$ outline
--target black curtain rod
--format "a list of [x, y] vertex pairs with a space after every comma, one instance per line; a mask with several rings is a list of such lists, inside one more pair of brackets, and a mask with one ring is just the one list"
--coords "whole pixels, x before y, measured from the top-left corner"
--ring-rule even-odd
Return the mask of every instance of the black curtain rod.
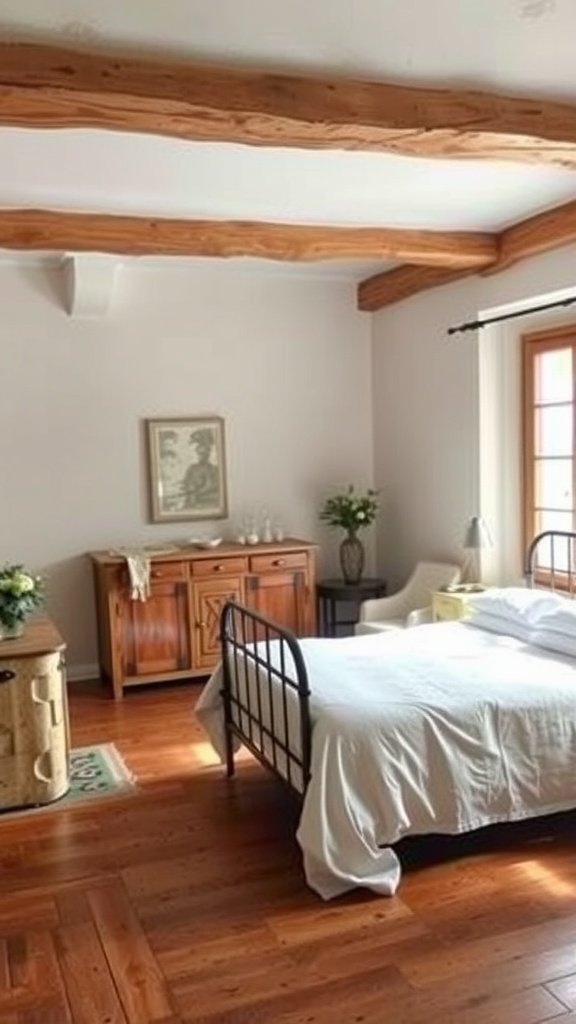
[[559, 307], [565, 307], [576, 303], [576, 296], [561, 300], [519, 311], [507, 313], [496, 316], [474, 321], [467, 322], [457, 326], [451, 327], [447, 330], [448, 335], [480, 329], [490, 324], [528, 315], [534, 313], [548, 310]]

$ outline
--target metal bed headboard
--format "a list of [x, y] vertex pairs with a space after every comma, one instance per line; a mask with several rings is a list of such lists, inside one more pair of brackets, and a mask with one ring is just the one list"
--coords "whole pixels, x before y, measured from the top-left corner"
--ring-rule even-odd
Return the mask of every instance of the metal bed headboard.
[[558, 589], [572, 597], [576, 597], [576, 533], [570, 531], [548, 530], [542, 532], [535, 537], [529, 546], [526, 557], [525, 570], [526, 584], [531, 587], [537, 584], [543, 584], [549, 589]]

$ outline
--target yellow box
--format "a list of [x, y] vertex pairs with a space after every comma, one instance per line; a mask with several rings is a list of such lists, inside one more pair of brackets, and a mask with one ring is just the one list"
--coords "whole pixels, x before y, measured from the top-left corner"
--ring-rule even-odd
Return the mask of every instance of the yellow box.
[[432, 618], [434, 622], [456, 620], [466, 618], [469, 614], [469, 603], [474, 594], [480, 592], [478, 588], [473, 592], [457, 592], [437, 591], [432, 594]]

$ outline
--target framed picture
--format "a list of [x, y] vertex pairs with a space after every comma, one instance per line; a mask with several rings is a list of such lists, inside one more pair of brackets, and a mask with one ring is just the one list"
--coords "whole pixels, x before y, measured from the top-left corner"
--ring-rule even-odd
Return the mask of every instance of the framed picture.
[[223, 518], [227, 517], [227, 491], [226, 486], [224, 420], [218, 417], [146, 419], [148, 446], [148, 468], [151, 516], [152, 522], [167, 522]]

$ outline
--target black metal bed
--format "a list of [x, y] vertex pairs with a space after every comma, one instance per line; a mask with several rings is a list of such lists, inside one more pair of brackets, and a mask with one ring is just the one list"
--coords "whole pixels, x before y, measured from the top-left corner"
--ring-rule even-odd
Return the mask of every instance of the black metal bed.
[[[234, 751], [238, 742], [248, 748], [257, 759], [281, 778], [301, 797], [304, 793], [310, 777], [312, 726], [310, 710], [310, 688], [307, 669], [298, 640], [292, 632], [238, 603], [230, 601], [223, 608], [220, 627], [227, 775], [234, 775]], [[529, 545], [524, 568], [526, 585], [561, 591], [568, 597], [576, 597], [576, 532], [549, 530], [538, 534]]]
[[296, 635], [259, 614], [230, 600], [223, 608], [220, 625], [225, 723], [227, 776], [234, 775], [234, 751], [236, 739], [251, 751], [256, 758], [279, 776], [297, 793], [303, 794], [310, 778], [311, 740], [310, 691], [306, 666]]

